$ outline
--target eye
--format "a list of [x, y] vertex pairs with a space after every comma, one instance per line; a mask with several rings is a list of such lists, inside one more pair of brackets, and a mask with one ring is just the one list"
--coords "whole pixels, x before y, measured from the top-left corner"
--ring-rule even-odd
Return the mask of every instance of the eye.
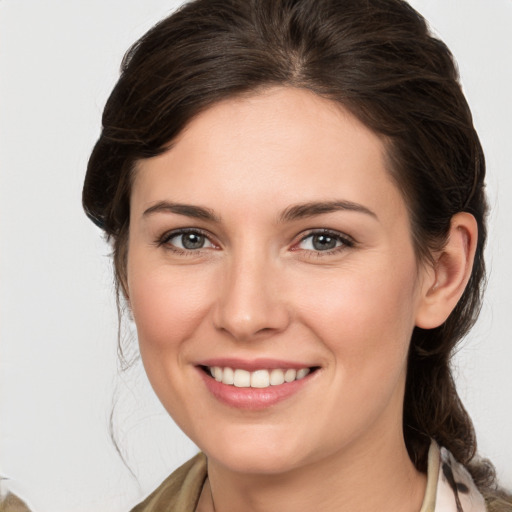
[[303, 237], [296, 247], [302, 250], [318, 252], [326, 252], [335, 251], [343, 247], [351, 247], [355, 244], [348, 238], [339, 233], [326, 230], [321, 231], [311, 233]]
[[165, 245], [170, 246], [175, 249], [186, 251], [194, 251], [202, 249], [214, 247], [214, 246], [207, 236], [201, 232], [196, 230], [182, 230], [176, 231], [164, 235], [160, 241], [160, 245]]

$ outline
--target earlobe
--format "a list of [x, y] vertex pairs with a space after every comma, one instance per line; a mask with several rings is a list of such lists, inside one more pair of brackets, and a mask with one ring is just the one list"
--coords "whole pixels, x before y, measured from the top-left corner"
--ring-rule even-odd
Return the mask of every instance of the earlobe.
[[419, 304], [416, 316], [416, 326], [425, 329], [431, 329], [439, 326], [444, 323], [455, 307], [463, 293], [471, 275], [478, 236], [478, 227], [475, 219], [470, 213], [460, 212], [452, 217], [447, 242], [441, 251], [434, 255], [434, 267], [428, 272], [428, 276], [424, 280]]

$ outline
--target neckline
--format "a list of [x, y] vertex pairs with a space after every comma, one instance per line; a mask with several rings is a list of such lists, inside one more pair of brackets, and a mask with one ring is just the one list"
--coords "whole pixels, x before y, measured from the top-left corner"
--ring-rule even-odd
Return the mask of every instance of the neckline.
[[420, 512], [435, 512], [435, 508], [440, 464], [440, 449], [436, 442], [432, 440], [429, 448], [428, 457], [427, 482], [425, 494]]

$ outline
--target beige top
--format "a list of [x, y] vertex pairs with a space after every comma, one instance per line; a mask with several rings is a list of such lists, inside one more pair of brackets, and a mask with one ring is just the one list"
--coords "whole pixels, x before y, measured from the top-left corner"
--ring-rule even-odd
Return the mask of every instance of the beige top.
[[[461, 464], [457, 463], [451, 454], [445, 449], [432, 442], [429, 450], [427, 484], [426, 492], [420, 512], [486, 512], [484, 499], [475, 486], [468, 472]], [[134, 508], [130, 512], [193, 512], [196, 508], [207, 474], [206, 458], [204, 454], [199, 453], [174, 472], [149, 496]]]

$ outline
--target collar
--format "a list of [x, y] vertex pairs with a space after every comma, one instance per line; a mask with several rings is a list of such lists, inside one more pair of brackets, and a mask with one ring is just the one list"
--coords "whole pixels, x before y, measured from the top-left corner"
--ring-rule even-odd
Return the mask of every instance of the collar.
[[473, 481], [468, 471], [459, 463], [455, 459], [451, 453], [444, 448], [440, 448], [435, 441], [432, 440], [428, 455], [428, 470], [426, 494], [420, 512], [486, 512], [485, 501]]

